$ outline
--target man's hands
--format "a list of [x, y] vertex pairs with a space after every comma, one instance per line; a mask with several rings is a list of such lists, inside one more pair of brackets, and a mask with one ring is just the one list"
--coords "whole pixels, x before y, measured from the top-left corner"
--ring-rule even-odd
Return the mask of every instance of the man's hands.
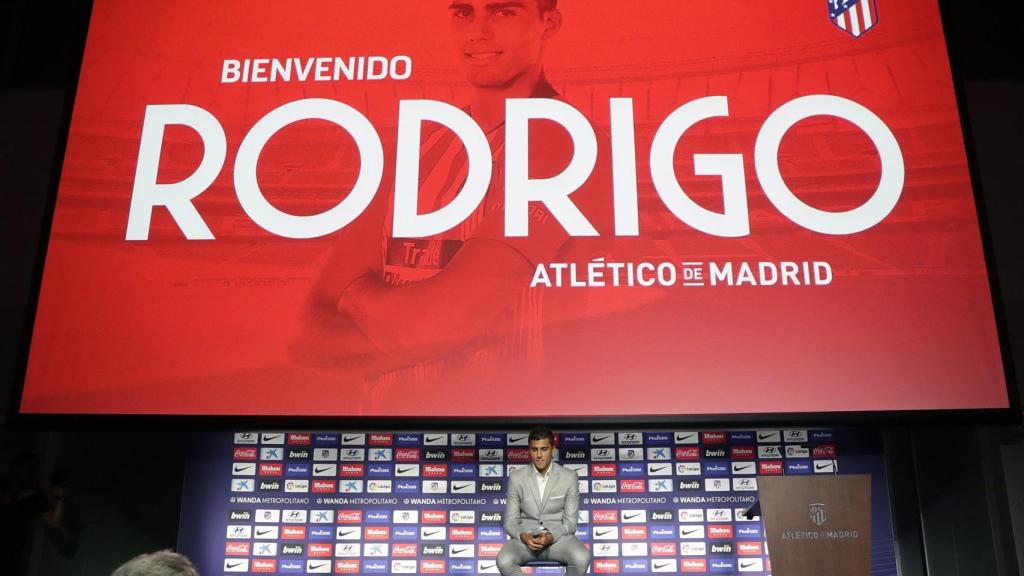
[[521, 532], [520, 537], [521, 541], [530, 549], [537, 552], [541, 551], [552, 544], [555, 541], [553, 535], [549, 532], [544, 532], [535, 537], [529, 532]]

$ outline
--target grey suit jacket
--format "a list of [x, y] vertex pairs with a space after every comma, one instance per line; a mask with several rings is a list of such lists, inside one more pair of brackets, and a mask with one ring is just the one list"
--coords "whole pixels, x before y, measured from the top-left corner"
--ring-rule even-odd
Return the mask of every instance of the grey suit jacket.
[[522, 532], [531, 532], [541, 524], [551, 533], [556, 541], [564, 537], [575, 535], [577, 525], [579, 506], [579, 491], [577, 472], [563, 467], [553, 461], [544, 493], [539, 495], [534, 473], [535, 469], [532, 463], [516, 470], [510, 476], [504, 518], [504, 527], [507, 534], [517, 540]]

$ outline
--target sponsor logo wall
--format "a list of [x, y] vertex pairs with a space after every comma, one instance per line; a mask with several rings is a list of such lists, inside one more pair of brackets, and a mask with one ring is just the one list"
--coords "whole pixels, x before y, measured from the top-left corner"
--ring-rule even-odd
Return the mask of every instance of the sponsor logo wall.
[[[186, 481], [178, 548], [193, 558], [203, 574], [497, 574], [495, 558], [506, 538], [502, 525], [507, 475], [517, 467], [531, 465], [525, 432], [301, 432], [276, 431], [217, 434], [204, 437], [194, 451]], [[872, 478], [872, 574], [897, 574], [884, 470], [878, 439], [846, 429], [776, 429], [768, 430], [691, 430], [560, 432], [558, 461], [579, 474], [581, 507], [577, 535], [593, 551], [592, 573], [623, 574], [686, 573], [771, 575], [771, 563], [760, 517], [747, 518], [744, 513], [757, 499], [758, 478], [765, 475], [870, 474]], [[562, 573], [558, 567], [535, 567], [535, 574]]]

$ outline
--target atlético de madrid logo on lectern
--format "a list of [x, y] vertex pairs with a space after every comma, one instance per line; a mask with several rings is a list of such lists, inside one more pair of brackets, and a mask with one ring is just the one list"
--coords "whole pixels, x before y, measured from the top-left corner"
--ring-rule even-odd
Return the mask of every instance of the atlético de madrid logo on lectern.
[[825, 504], [821, 503], [813, 503], [808, 506], [810, 520], [817, 526], [822, 526], [827, 520], [827, 514]]
[[829, 17], [833, 24], [854, 37], [858, 38], [867, 31], [874, 27], [878, 20], [878, 15], [875, 0], [826, 0], [828, 4]]

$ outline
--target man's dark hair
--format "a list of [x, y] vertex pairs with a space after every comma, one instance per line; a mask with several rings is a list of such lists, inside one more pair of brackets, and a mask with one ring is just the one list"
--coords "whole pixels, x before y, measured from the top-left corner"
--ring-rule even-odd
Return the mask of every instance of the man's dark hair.
[[170, 550], [163, 550], [156, 552], [137, 556], [116, 569], [110, 576], [199, 576], [198, 571], [192, 562], [185, 556]]
[[553, 447], [555, 443], [555, 437], [553, 432], [551, 429], [544, 426], [536, 426], [530, 430], [528, 440], [530, 442], [537, 440], [548, 439]]
[[539, 10], [542, 15], [546, 12], [551, 10], [555, 10], [557, 7], [558, 0], [537, 0]]

